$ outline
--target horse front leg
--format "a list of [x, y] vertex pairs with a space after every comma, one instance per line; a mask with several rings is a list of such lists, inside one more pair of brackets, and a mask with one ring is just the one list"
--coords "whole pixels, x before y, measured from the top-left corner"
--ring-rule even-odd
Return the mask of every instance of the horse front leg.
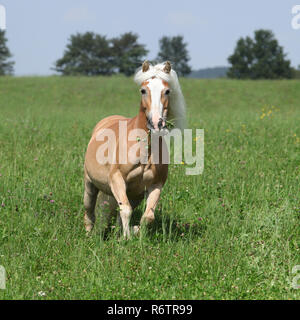
[[126, 192], [126, 184], [120, 171], [118, 170], [109, 175], [109, 182], [111, 189], [111, 190], [119, 206], [119, 208], [120, 212], [119, 212], [122, 223], [123, 229], [123, 234], [125, 238], [130, 238], [130, 230], [129, 225], [132, 213], [132, 208], [128, 199]]
[[162, 188], [162, 184], [151, 185], [147, 190], [147, 202], [146, 209], [141, 219], [141, 225], [144, 224], [148, 225], [149, 224], [153, 222], [155, 218], [154, 213], [159, 200]]

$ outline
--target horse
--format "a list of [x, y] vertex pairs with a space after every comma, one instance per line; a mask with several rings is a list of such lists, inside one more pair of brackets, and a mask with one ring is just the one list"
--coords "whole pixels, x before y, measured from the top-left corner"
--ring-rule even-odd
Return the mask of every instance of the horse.
[[[166, 129], [169, 120], [174, 121], [174, 127], [184, 130], [185, 124], [185, 103], [176, 72], [169, 61], [152, 66], [149, 62], [145, 61], [135, 74], [134, 80], [140, 87], [141, 100], [138, 115], [133, 118], [128, 118], [118, 115], [113, 115], [103, 119], [95, 126], [85, 154], [84, 169], [84, 205], [85, 209], [84, 216], [84, 223], [87, 234], [92, 230], [95, 223], [95, 207], [98, 200], [103, 220], [101, 224], [109, 225], [112, 217], [117, 213], [117, 220], [123, 230], [123, 237], [130, 238], [130, 229], [129, 225], [133, 210], [146, 197], [146, 208], [140, 220], [140, 226], [133, 226], [134, 233], [138, 233], [141, 225], [150, 225], [155, 219], [154, 213], [160, 197], [162, 189], [166, 182], [168, 174], [168, 163], [156, 163], [152, 160], [155, 155], [149, 146], [150, 133], [158, 133]], [[109, 143], [100, 135], [104, 132], [113, 133], [116, 138]], [[120, 133], [120, 123], [128, 129], [125, 133]], [[108, 157], [109, 150], [103, 151], [105, 146], [113, 151]], [[121, 161], [124, 155], [132, 160]], [[158, 149], [161, 153], [161, 143]], [[132, 148], [135, 144], [139, 148]], [[123, 150], [123, 155], [119, 154]]]

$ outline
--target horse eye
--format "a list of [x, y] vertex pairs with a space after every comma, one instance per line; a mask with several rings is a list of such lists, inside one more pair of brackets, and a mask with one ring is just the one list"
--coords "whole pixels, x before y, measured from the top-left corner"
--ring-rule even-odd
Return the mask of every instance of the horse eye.
[[140, 90], [141, 94], [144, 94], [142, 95], [146, 94], [146, 90], [145, 89], [142, 89]]
[[170, 94], [170, 90], [168, 88], [165, 92], [166, 95], [169, 95]]

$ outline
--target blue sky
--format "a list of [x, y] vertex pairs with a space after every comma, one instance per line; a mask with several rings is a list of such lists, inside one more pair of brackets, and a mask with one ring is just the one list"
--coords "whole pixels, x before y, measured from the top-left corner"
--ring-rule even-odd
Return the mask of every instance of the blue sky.
[[164, 35], [171, 36], [182, 34], [186, 40], [191, 59], [190, 64], [195, 69], [217, 66], [228, 65], [227, 58], [233, 51], [236, 41], [240, 38], [248, 35], [252, 36], [255, 29], [264, 28], [272, 30], [292, 62], [292, 66], [298, 66], [300, 62], [300, 29], [296, 30], [291, 28], [292, 7], [300, 2], [285, 0], [225, 0], [179, 0], [155, 0], [149, 1], [125, 0], [121, 1], [111, 0], [48, 0], [0, 0], [0, 4], [6, 6], [8, 44], [16, 62], [15, 71], [16, 75], [45, 75], [54, 73], [50, 69], [55, 61], [62, 56], [65, 46], [70, 35], [79, 32], [92, 31], [110, 37], [114, 37], [128, 31], [132, 31], [139, 34], [139, 41], [144, 44], [150, 52], [148, 58], [154, 58], [158, 51], [158, 39]]

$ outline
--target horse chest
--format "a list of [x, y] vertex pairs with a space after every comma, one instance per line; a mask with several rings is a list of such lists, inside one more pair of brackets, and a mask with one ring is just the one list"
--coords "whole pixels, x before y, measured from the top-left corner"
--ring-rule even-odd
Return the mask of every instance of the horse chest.
[[145, 186], [146, 186], [152, 183], [155, 177], [154, 174], [152, 166], [138, 166], [138, 167], [131, 171], [127, 176], [127, 177], [126, 181], [129, 188], [138, 188], [142, 190], [144, 190]]

